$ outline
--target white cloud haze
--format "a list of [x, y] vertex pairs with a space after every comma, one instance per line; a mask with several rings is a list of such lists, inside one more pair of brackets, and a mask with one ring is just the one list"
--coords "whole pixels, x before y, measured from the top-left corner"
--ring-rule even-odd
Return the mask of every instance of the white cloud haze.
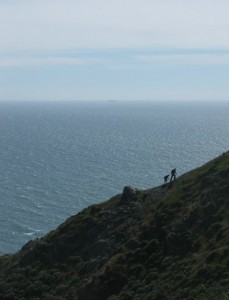
[[192, 1], [180, 0], [140, 0], [117, 0], [113, 1], [101, 0], [86, 0], [82, 1], [74, 0], [51, 0], [25, 1], [0, 1], [0, 15], [1, 25], [0, 29], [1, 51], [34, 49], [38, 50], [51, 49], [112, 48], [147, 47], [194, 47], [208, 48], [229, 47], [229, 37], [228, 33], [229, 23], [228, 13], [229, 9], [229, 1], [224, 0], [216, 1], [196, 0]]
[[229, 20], [228, 16], [229, 8], [229, 0], [223, 0], [102, 0], [0, 0], [0, 99], [53, 99], [57, 98], [66, 99], [103, 99], [116, 97], [120, 99], [158, 99], [179, 98], [190, 99], [194, 98], [211, 99], [216, 98], [229, 99], [228, 83], [229, 45]]

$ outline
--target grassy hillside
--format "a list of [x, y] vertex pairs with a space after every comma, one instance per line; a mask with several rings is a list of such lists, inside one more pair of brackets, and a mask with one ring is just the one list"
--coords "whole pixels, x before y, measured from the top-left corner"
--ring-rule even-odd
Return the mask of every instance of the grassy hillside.
[[1, 256], [0, 261], [0, 299], [39, 299], [118, 300], [218, 300], [229, 300], [229, 294], [229, 153], [227, 152], [203, 166], [179, 177], [174, 183], [147, 190], [134, 190], [129, 194], [118, 195], [101, 204], [91, 206], [71, 218], [43, 238], [28, 242], [17, 254]]

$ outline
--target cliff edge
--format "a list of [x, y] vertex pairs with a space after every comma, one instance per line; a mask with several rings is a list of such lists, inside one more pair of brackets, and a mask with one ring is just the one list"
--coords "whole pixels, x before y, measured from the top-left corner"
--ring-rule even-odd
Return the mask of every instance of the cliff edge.
[[140, 190], [127, 186], [122, 193], [101, 204], [93, 205], [66, 220], [62, 225], [42, 238], [28, 242], [17, 254], [0, 256], [0, 299], [42, 299], [59, 300], [63, 299], [90, 300], [194, 300], [229, 300], [229, 151], [199, 168], [182, 175], [173, 183], [146, 190]]

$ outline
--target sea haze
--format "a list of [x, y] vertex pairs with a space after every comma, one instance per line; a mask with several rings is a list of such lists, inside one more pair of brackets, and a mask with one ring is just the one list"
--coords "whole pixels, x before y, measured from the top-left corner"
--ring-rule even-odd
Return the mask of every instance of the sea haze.
[[1, 167], [0, 182], [0, 254], [19, 250], [21, 246], [29, 240], [43, 235], [61, 223], [69, 216], [76, 213], [88, 205], [102, 201], [122, 191], [124, 185], [133, 185], [141, 189], [159, 185], [163, 182], [163, 176], [169, 173], [171, 169], [176, 167], [179, 175], [202, 164], [228, 150], [229, 132], [229, 105], [225, 103], [185, 103], [163, 103], [119, 102], [110, 101], [106, 102], [90, 102], [46, 103], [42, 102], [30, 103], [0, 103], [0, 163]]

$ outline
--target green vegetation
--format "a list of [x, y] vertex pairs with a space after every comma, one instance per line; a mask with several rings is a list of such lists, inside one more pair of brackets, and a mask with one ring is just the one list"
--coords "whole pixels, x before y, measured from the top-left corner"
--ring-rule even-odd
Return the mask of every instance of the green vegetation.
[[28, 242], [18, 253], [11, 255], [5, 255], [0, 258], [0, 299], [42, 299], [59, 300], [63, 299], [96, 300], [229, 300], [229, 152], [224, 154], [203, 166], [179, 177], [173, 184], [142, 191], [138, 190], [134, 195], [125, 199], [122, 195], [118, 195], [103, 203], [91, 206], [69, 219], [63, 224], [43, 238]]

